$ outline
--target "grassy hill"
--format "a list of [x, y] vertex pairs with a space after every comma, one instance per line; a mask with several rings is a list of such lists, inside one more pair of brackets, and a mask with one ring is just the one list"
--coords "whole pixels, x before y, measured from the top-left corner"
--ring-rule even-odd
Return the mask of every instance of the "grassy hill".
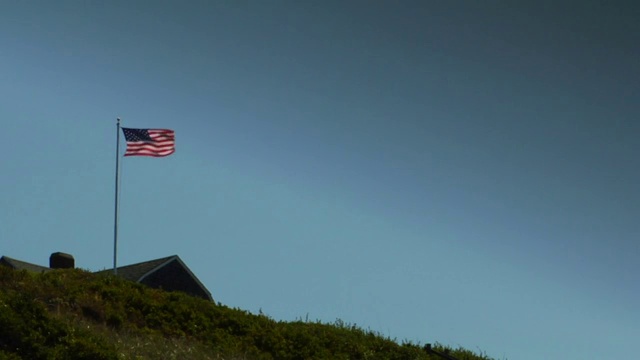
[[[219, 360], [318, 359], [354, 359], [371, 360], [437, 359], [417, 344], [396, 342], [379, 334], [337, 321], [333, 324], [302, 321], [286, 322], [274, 320], [262, 314], [254, 314], [178, 293], [170, 293], [152, 289], [111, 276], [100, 276], [77, 269], [57, 270], [42, 274], [16, 271], [0, 266], [0, 359], [65, 359], [109, 360], [114, 359], [215, 359]], [[460, 360], [490, 360], [490, 358], [462, 349], [446, 349]]]

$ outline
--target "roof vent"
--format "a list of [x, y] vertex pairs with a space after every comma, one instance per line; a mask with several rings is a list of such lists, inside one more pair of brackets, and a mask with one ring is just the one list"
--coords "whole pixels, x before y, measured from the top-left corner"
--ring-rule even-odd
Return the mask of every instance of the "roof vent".
[[50, 259], [50, 268], [55, 269], [67, 269], [75, 267], [75, 261], [72, 255], [60, 252], [56, 252], [51, 254]]

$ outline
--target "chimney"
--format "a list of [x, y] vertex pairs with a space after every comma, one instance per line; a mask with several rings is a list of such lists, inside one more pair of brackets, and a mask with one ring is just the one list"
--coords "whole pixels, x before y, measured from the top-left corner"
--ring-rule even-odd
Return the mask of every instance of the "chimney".
[[60, 252], [56, 252], [51, 254], [50, 259], [50, 269], [66, 269], [75, 267], [75, 261], [72, 255]]

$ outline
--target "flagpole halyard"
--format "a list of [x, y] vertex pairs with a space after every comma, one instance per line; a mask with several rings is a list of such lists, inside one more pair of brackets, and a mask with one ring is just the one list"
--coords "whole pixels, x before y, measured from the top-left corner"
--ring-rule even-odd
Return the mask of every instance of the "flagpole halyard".
[[114, 243], [113, 266], [113, 271], [114, 275], [117, 275], [117, 251], [118, 229], [118, 224], [119, 208], [118, 204], [119, 200], [119, 154], [120, 132], [120, 118], [117, 118], [117, 131], [116, 154], [116, 164], [115, 187], [115, 198], [114, 221]]

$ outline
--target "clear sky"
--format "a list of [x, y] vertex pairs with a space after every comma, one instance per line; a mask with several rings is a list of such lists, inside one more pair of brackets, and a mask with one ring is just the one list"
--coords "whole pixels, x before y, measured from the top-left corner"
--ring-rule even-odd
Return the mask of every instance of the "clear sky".
[[175, 129], [177, 153], [167, 158], [127, 157], [122, 162], [119, 263], [123, 265], [178, 254], [221, 303], [280, 319], [343, 320], [394, 338], [464, 347], [504, 360], [637, 358], [640, 333], [640, 189], [640, 7], [637, 2], [555, 1], [22, 1], [0, 1], [0, 187], [0, 254], [46, 266], [50, 252], [71, 252], [80, 268], [99, 270], [112, 267], [116, 116], [128, 127]]

